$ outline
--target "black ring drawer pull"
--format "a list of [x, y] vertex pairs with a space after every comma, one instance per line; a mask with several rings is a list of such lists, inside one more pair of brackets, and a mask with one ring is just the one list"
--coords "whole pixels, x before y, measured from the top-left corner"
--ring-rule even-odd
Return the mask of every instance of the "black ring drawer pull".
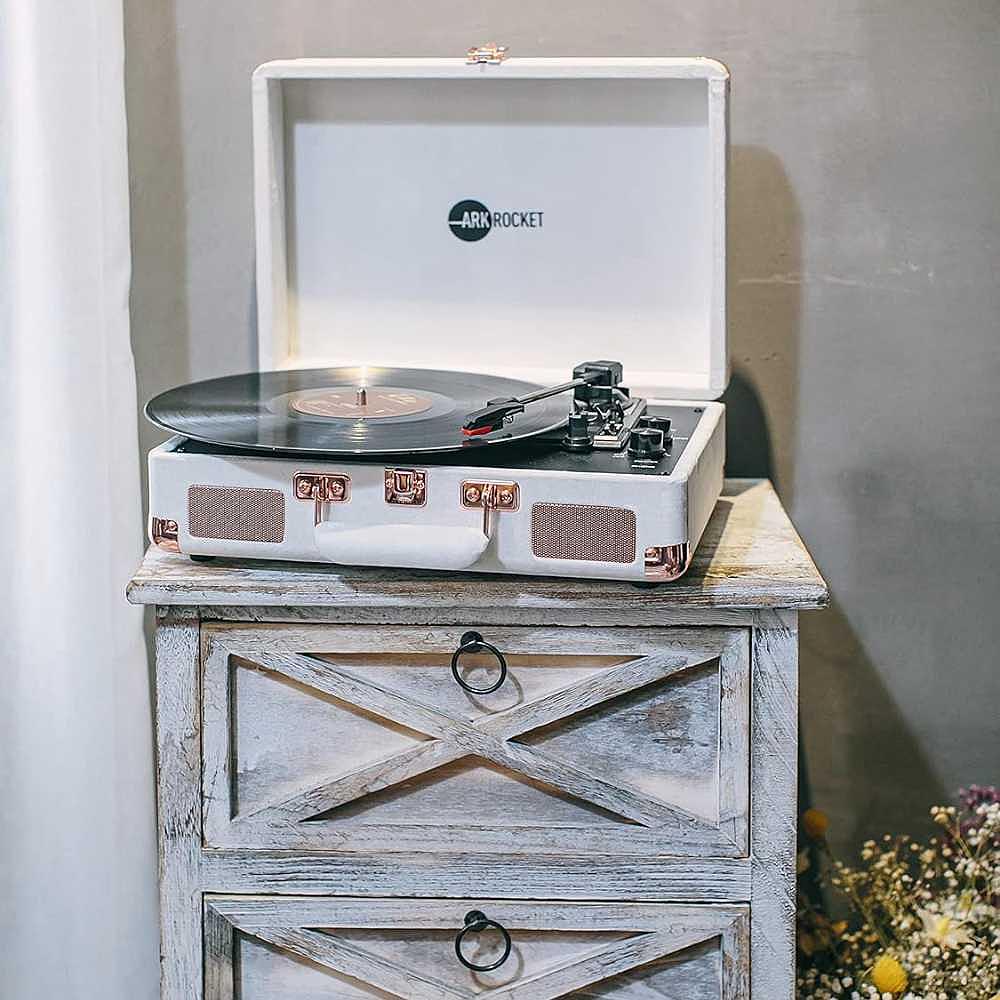
[[[495, 970], [505, 962], [511, 953], [512, 941], [509, 932], [498, 922], [487, 918], [481, 911], [474, 910], [467, 913], [464, 918], [464, 926], [458, 933], [455, 939], [455, 952], [460, 962], [469, 969], [476, 972], [485, 972]], [[491, 928], [497, 929], [502, 936], [504, 943], [504, 948], [500, 958], [489, 964], [477, 964], [469, 960], [463, 955], [462, 947], [465, 936], [471, 933], [480, 933]]]
[[[456, 682], [466, 691], [473, 694], [482, 695], [492, 693], [501, 687], [507, 676], [507, 664], [503, 655], [497, 647], [483, 639], [480, 633], [473, 631], [468, 631], [462, 635], [460, 642], [451, 659], [451, 672]], [[459, 674], [459, 662], [462, 655], [468, 653], [473, 653], [485, 651], [490, 653], [496, 658], [500, 671], [499, 676], [495, 683], [485, 688], [477, 688], [470, 685]]]

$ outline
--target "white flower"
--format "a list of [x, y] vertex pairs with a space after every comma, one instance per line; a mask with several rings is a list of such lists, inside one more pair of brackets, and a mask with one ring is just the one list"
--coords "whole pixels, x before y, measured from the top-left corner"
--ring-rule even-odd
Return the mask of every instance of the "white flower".
[[936, 909], [922, 908], [918, 909], [925, 936], [936, 945], [949, 948], [961, 947], [972, 942], [972, 937], [967, 926], [990, 917], [995, 912], [993, 908], [981, 903], [971, 903], [956, 897], [938, 902]]
[[[969, 943], [971, 939], [964, 922], [952, 916], [938, 913], [925, 909], [921, 909], [917, 911], [923, 924], [924, 935], [940, 947], [954, 948]], [[930, 953], [935, 956], [935, 949]]]

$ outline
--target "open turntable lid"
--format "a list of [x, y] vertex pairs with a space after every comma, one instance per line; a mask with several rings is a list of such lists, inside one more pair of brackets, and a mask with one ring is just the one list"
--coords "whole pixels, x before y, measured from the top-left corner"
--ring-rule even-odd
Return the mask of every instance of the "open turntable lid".
[[696, 59], [510, 59], [498, 64], [469, 64], [463, 59], [310, 59], [266, 63], [253, 79], [259, 352], [260, 369], [359, 364], [470, 370], [553, 384], [567, 379], [573, 363], [607, 356], [621, 361], [631, 390], [655, 398], [716, 398], [727, 384], [725, 224], [727, 70], [714, 60]]

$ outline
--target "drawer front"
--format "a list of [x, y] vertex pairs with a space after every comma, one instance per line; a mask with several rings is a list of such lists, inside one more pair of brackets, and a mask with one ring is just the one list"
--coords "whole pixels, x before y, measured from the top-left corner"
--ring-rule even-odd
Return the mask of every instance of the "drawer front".
[[[413, 1000], [466, 1000], [480, 996], [508, 1000], [548, 1000], [552, 998], [682, 998], [686, 1000], [748, 1000], [747, 910], [739, 906], [696, 906], [665, 904], [607, 904], [451, 900], [435, 901], [312, 897], [208, 896], [205, 901], [205, 1000], [356, 1000], [382, 998]], [[469, 925], [457, 946], [466, 961], [483, 969], [508, 956], [493, 970], [481, 971], [464, 966], [456, 953], [456, 938]]]
[[[749, 643], [744, 629], [483, 628], [482, 640], [494, 648], [469, 646], [455, 659], [465, 628], [209, 625], [203, 628], [203, 788], [205, 841], [208, 846], [255, 849], [536, 853], [742, 857], [747, 855]], [[478, 694], [500, 680], [500, 654], [507, 674], [497, 690]]]

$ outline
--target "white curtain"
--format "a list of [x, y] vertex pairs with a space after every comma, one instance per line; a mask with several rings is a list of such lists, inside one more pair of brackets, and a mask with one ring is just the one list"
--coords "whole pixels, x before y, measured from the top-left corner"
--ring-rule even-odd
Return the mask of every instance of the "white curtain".
[[134, 375], [129, 340], [128, 301], [130, 270], [121, 0], [0, 0], [0, 596], [0, 999], [9, 1000], [153, 1000], [158, 976], [149, 689], [140, 613], [124, 604], [123, 589], [140, 556], [139, 489]]

